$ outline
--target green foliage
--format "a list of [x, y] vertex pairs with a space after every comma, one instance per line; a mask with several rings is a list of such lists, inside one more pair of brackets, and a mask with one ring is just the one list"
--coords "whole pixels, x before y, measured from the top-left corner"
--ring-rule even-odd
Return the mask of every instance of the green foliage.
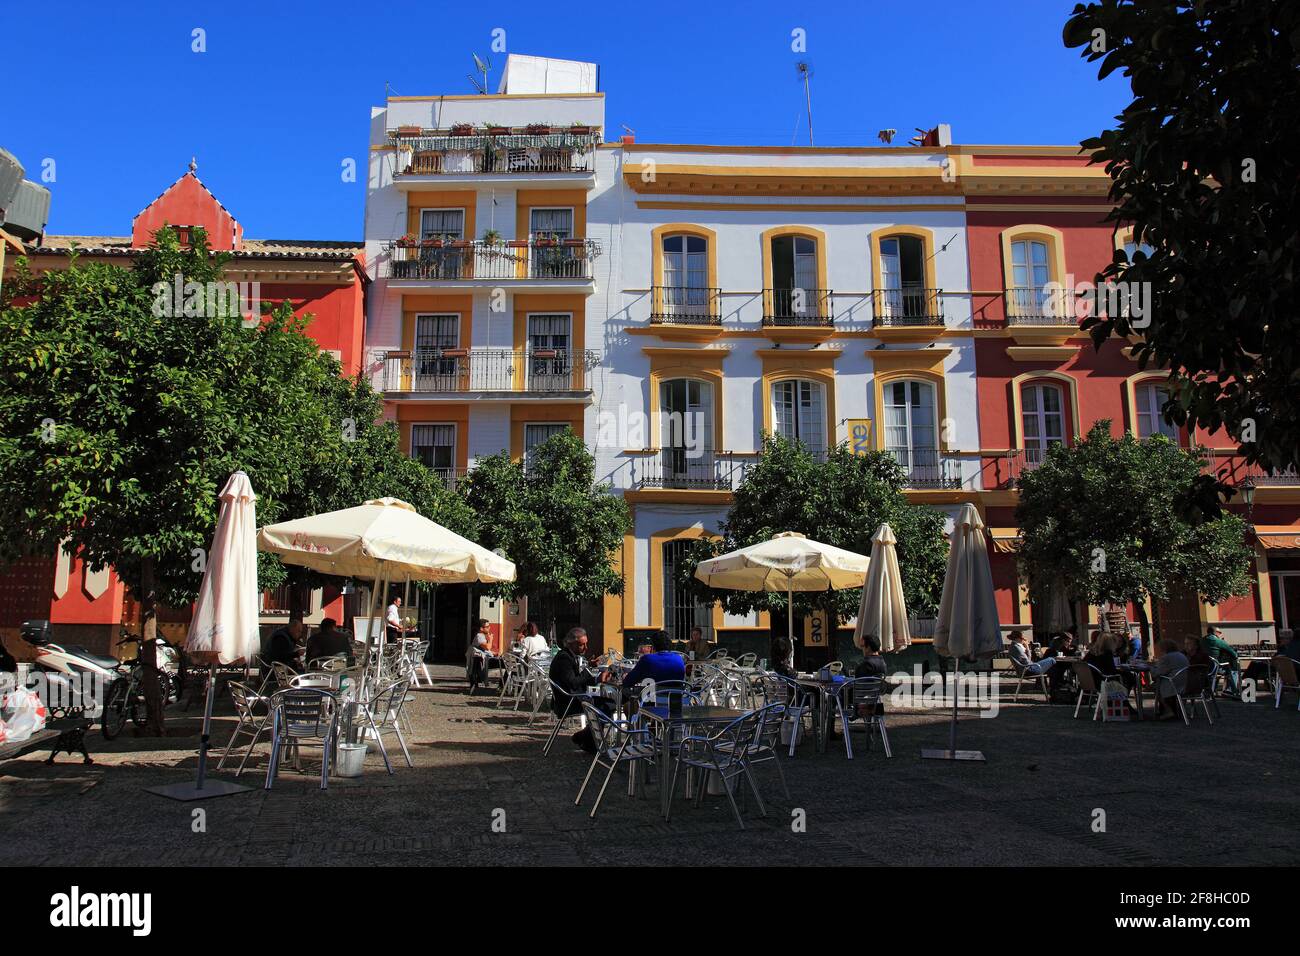
[[1087, 323], [1098, 344], [1115, 332], [1142, 336], [1135, 350], [1141, 366], [1169, 367], [1174, 374], [1172, 397], [1165, 411], [1172, 421], [1213, 429], [1227, 427], [1249, 459], [1279, 468], [1295, 464], [1300, 453], [1300, 315], [1295, 308], [1300, 215], [1300, 127], [1292, 120], [1300, 111], [1300, 4], [1284, 0], [1101, 0], [1076, 7], [1064, 30], [1064, 42], [1091, 61], [1100, 60], [1099, 78], [1119, 69], [1130, 81], [1134, 99], [1117, 118], [1117, 126], [1081, 143], [1111, 175], [1112, 220], [1134, 225], [1134, 240], [1154, 249], [1129, 261], [1121, 249], [1102, 275], [1131, 283], [1151, 283], [1151, 326], [1135, 330], [1123, 314]]
[[1159, 435], [1140, 441], [1129, 434], [1117, 439], [1110, 434], [1110, 421], [1097, 422], [1085, 438], [1072, 446], [1054, 445], [1044, 462], [1021, 478], [1017, 519], [1021, 529], [1018, 544], [1020, 570], [1034, 582], [1063, 581], [1068, 594], [1097, 606], [1106, 600], [1168, 600], [1175, 590], [1193, 590], [1212, 603], [1249, 592], [1250, 549], [1246, 543], [1246, 524], [1228, 512], [1205, 521], [1199, 509], [1185, 504], [1201, 476], [1201, 459]]
[[[260, 524], [357, 504], [367, 498], [393, 494], [411, 501], [422, 513], [462, 531], [469, 524], [465, 506], [418, 464], [400, 453], [394, 426], [376, 423], [382, 403], [366, 384], [340, 378], [338, 364], [302, 332], [307, 319], [295, 317], [286, 302], [248, 328], [220, 286], [226, 256], [209, 254], [202, 230], [194, 230], [193, 249], [181, 249], [171, 229], [163, 228], [132, 269], [78, 261], [11, 289], [0, 315], [0, 376], [7, 384], [0, 396], [0, 522], [6, 529], [0, 557], [52, 552], [63, 537], [93, 566], [112, 565], [138, 595], [142, 562], [154, 566], [161, 598], [176, 606], [192, 600], [202, 575], [194, 552], [208, 548], [218, 508], [217, 494], [232, 470], [245, 469], [257, 494]], [[158, 291], [173, 288], [177, 276], [218, 290], [201, 310], [163, 304]], [[263, 586], [276, 586], [286, 578], [276, 559], [264, 558], [258, 563]], [[14, 305], [13, 293], [35, 297], [27, 305]]]
[[[741, 615], [754, 610], [785, 610], [785, 594], [710, 589], [693, 577], [698, 561], [767, 540], [780, 531], [796, 531], [821, 542], [869, 556], [872, 538], [882, 522], [889, 522], [898, 539], [897, 550], [909, 614], [924, 616], [937, 609], [948, 556], [942, 512], [910, 504], [903, 492], [906, 474], [891, 454], [874, 451], [859, 457], [842, 445], [819, 460], [801, 445], [778, 436], [766, 439], [759, 461], [738, 487], [718, 540], [699, 542], [681, 563], [678, 582], [707, 603], [721, 602], [728, 611]], [[805, 615], [825, 609], [841, 620], [855, 615], [861, 598], [860, 588], [841, 591], [797, 593], [794, 598], [796, 614]]]
[[553, 436], [535, 449], [527, 469], [504, 453], [481, 459], [460, 488], [473, 515], [472, 538], [484, 547], [501, 550], [517, 565], [517, 581], [492, 587], [492, 592], [508, 599], [522, 593], [545, 602], [599, 600], [605, 593], [621, 594], [623, 582], [612, 561], [631, 525], [625, 502], [594, 482], [594, 461], [580, 437], [566, 431]]

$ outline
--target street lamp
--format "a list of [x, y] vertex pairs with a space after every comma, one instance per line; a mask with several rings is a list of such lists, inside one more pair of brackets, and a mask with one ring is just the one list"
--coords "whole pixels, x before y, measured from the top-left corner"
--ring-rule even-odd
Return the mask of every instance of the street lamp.
[[1240, 495], [1247, 510], [1247, 520], [1249, 523], [1252, 514], [1256, 487], [1253, 481], [1248, 476], [1237, 486], [1237, 490]]

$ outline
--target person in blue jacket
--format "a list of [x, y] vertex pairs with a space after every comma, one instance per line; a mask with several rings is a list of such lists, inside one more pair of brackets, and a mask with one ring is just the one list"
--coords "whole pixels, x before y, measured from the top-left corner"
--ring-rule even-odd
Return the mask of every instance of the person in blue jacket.
[[671, 645], [667, 634], [660, 629], [652, 635], [651, 642], [653, 652], [642, 656], [623, 680], [623, 686], [626, 691], [634, 688], [643, 681], [649, 679], [657, 683], [663, 681], [685, 681], [685, 661], [682, 655], [669, 649]]

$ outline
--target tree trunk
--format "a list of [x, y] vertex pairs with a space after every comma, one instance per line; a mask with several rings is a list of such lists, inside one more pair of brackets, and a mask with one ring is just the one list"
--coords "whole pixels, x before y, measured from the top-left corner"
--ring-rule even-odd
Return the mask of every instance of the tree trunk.
[[1139, 600], [1134, 600], [1133, 602], [1143, 644], [1149, 658], [1152, 658], [1151, 632], [1150, 623], [1148, 619], [1144, 602]]
[[164, 712], [166, 702], [163, 697], [161, 680], [157, 665], [157, 601], [154, 558], [146, 558], [141, 561], [140, 578], [140, 599], [142, 631], [139, 651], [142, 663], [142, 687], [146, 709], [146, 725], [142, 732], [149, 736], [166, 736]]

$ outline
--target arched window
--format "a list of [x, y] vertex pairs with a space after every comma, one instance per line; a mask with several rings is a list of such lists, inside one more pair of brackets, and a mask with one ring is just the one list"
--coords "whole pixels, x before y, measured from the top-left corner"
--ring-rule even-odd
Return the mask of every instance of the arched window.
[[1012, 287], [1009, 291], [1011, 314], [1022, 316], [1046, 315], [1051, 314], [1050, 294], [1046, 288], [1050, 280], [1049, 249], [1045, 241], [1033, 239], [1022, 239], [1011, 242], [1012, 262], [1011, 266]]
[[1166, 421], [1161, 410], [1168, 396], [1166, 388], [1158, 383], [1140, 384], [1135, 390], [1137, 435], [1144, 440], [1156, 434], [1164, 435], [1176, 443], [1178, 439], [1176, 426]]
[[937, 480], [939, 476], [937, 417], [934, 385], [918, 380], [894, 380], [883, 386], [884, 405], [885, 447], [905, 469], [913, 482], [920, 480]]
[[1021, 394], [1022, 425], [1027, 465], [1037, 465], [1044, 460], [1050, 447], [1064, 443], [1064, 401], [1061, 389], [1053, 384], [1036, 383], [1022, 386]]
[[777, 235], [771, 241], [773, 315], [783, 318], [794, 318], [817, 312], [818, 298], [818, 285], [817, 242], [813, 238], [799, 235]]
[[775, 433], [793, 441], [799, 441], [812, 452], [824, 452], [827, 447], [826, 417], [822, 386], [819, 382], [797, 379], [790, 379], [772, 383], [773, 424]]
[[660, 441], [665, 487], [711, 487], [715, 470], [713, 451], [714, 413], [712, 384], [695, 379], [677, 378], [660, 382]]
[[687, 316], [707, 316], [712, 314], [708, 293], [708, 242], [704, 237], [695, 235], [669, 235], [662, 238], [663, 268], [662, 310], [664, 315], [676, 318]]

